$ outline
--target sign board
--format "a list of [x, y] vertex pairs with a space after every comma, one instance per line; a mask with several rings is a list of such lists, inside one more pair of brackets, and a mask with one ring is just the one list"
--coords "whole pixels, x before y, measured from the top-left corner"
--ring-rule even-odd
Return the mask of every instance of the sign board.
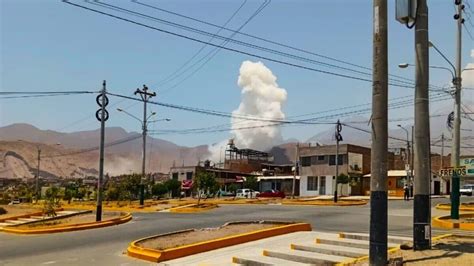
[[348, 163], [349, 167], [348, 172], [351, 173], [357, 173], [362, 174], [363, 160], [363, 155], [361, 154], [348, 152]]
[[462, 158], [460, 161], [460, 166], [466, 168], [466, 176], [469, 176], [474, 177], [474, 158], [472, 157], [468, 158]]
[[441, 169], [439, 173], [441, 177], [442, 176], [452, 176], [455, 174], [458, 176], [466, 176], [466, 172], [467, 172], [465, 167], [460, 167], [458, 168], [451, 168]]

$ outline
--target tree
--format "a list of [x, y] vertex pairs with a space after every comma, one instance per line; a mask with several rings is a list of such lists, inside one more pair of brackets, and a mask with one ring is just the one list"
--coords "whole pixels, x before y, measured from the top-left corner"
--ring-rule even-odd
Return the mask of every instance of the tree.
[[238, 189], [236, 184], [233, 183], [231, 184], [227, 187], [228, 191], [232, 193], [234, 196], [234, 200], [236, 197], [236, 193], [237, 189]]
[[70, 204], [72, 199], [74, 195], [74, 190], [67, 188], [65, 190], [63, 199], [69, 202], [67, 203]]
[[196, 173], [195, 181], [193, 185], [193, 188], [197, 190], [198, 194], [198, 206], [200, 205], [200, 201], [202, 192], [205, 192], [211, 190], [216, 187], [217, 182], [216, 182], [214, 174], [209, 172], [203, 171]]
[[161, 197], [169, 191], [166, 185], [167, 184], [161, 183], [157, 183], [153, 185], [152, 189], [152, 193], [153, 195], [158, 197], [159, 198]]
[[171, 192], [171, 196], [174, 197], [180, 196], [179, 195], [181, 186], [181, 182], [177, 180], [173, 179], [169, 179], [164, 183], [169, 193], [170, 192]]
[[248, 176], [244, 182], [244, 187], [247, 188], [258, 191], [258, 181], [256, 177], [252, 176]]
[[45, 199], [43, 209], [44, 214], [48, 216], [56, 217], [55, 207], [56, 208], [60, 206], [60, 189], [57, 187], [53, 186], [53, 187], [48, 188], [45, 193]]

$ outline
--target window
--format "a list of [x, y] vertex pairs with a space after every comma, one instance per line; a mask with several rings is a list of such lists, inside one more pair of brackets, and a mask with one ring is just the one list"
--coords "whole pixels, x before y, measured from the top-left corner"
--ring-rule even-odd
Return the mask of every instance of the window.
[[311, 157], [309, 156], [305, 157], [302, 157], [301, 160], [302, 167], [306, 167], [311, 165]]
[[311, 165], [317, 165], [317, 156], [312, 156], [311, 159]]
[[[330, 155], [329, 158], [329, 165], [336, 165], [336, 156], [334, 155]], [[339, 155], [338, 158], [338, 165], [343, 165], [343, 155]]]
[[177, 180], [178, 180], [178, 173], [172, 173], [172, 179]]
[[322, 161], [325, 160], [325, 156], [323, 155], [319, 155], [321, 156], [317, 156], [318, 160], [318, 161]]
[[186, 172], [186, 180], [192, 180], [193, 174], [193, 172]]
[[316, 176], [308, 176], [307, 179], [307, 190], [310, 191], [317, 191], [318, 189], [318, 177]]

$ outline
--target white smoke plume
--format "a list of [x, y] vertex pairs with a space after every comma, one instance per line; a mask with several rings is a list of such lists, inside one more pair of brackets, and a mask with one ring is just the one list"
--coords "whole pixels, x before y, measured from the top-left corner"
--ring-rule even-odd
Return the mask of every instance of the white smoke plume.
[[[238, 80], [238, 85], [241, 89], [242, 99], [238, 109], [233, 111], [233, 115], [260, 117], [267, 119], [284, 119], [285, 115], [282, 110], [284, 104], [287, 98], [287, 93], [285, 89], [279, 87], [276, 81], [277, 79], [270, 70], [261, 62], [244, 61], [240, 68], [240, 74]], [[264, 151], [282, 142], [282, 136], [279, 126], [263, 127], [257, 127], [264, 124], [271, 124], [271, 122], [251, 121], [240, 119], [233, 116], [232, 121], [232, 133], [235, 137], [235, 143], [238, 148], [249, 148]], [[248, 127], [252, 127], [256, 125], [256, 128], [240, 130], [237, 128]]]
[[[242, 98], [239, 107], [232, 112], [234, 116], [231, 120], [232, 126], [232, 137], [237, 148], [247, 148], [265, 151], [282, 142], [282, 136], [279, 126], [260, 127], [258, 126], [273, 124], [272, 122], [246, 120], [237, 118], [240, 116], [255, 117], [276, 120], [286, 119], [282, 109], [287, 97], [287, 93], [285, 89], [279, 87], [276, 81], [277, 79], [270, 70], [261, 62], [244, 61], [240, 68], [238, 80], [238, 85], [241, 89]], [[209, 159], [215, 163], [223, 162], [228, 142], [228, 139], [209, 145]], [[248, 129], [242, 129], [240, 128], [255, 127]]]

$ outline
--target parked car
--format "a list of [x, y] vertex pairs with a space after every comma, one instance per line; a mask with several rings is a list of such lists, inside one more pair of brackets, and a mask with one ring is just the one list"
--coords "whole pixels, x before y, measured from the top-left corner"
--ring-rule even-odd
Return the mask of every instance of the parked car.
[[235, 196], [235, 193], [234, 193], [230, 191], [225, 191], [221, 190], [220, 193], [221, 196], [226, 197]]
[[260, 193], [251, 189], [238, 189], [236, 193], [236, 197], [239, 198], [254, 198], [258, 197], [259, 194]]
[[462, 195], [466, 195], [471, 196], [473, 195], [474, 188], [474, 184], [468, 184], [464, 185], [460, 190], [460, 194]]
[[19, 199], [13, 199], [8, 205], [20, 204], [21, 203]]
[[276, 197], [280, 198], [284, 198], [286, 197], [284, 192], [279, 191], [275, 190], [267, 190], [265, 191], [260, 193], [258, 197], [272, 197], [276, 198]]

